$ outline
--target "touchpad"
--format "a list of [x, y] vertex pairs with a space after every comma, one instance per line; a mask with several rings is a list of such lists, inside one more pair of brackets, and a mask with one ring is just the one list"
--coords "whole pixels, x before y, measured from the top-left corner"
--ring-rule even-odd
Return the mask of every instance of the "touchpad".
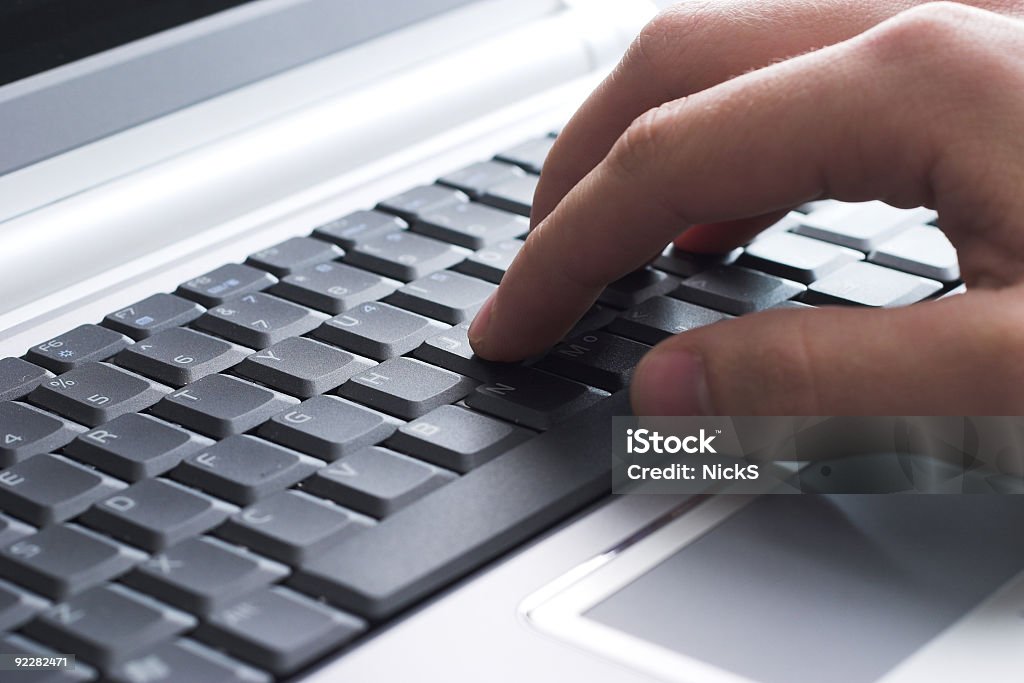
[[761, 497], [584, 613], [585, 617], [726, 670], [766, 683], [866, 683], [874, 681], [938, 634], [1024, 568], [1024, 496], [775, 496]]

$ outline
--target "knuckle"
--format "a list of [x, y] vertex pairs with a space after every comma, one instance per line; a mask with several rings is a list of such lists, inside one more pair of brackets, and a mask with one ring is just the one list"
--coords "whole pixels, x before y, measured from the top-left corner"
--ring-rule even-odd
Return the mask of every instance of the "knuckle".
[[705, 22], [706, 14], [698, 6], [678, 4], [664, 9], [655, 16], [641, 31], [630, 47], [626, 57], [639, 60], [645, 67], [662, 68], [674, 63], [680, 53], [680, 46], [688, 43], [688, 37], [697, 31]]
[[[653, 161], [668, 142], [667, 137], [667, 130], [670, 118], [668, 114], [669, 105], [664, 104], [646, 111], [633, 121], [612, 148], [609, 159], [615, 169], [630, 177], [642, 175], [649, 170]], [[673, 110], [679, 105], [673, 104]]]
[[965, 29], [976, 17], [979, 11], [962, 4], [943, 0], [936, 2], [930, 2], [908, 9], [883, 22], [866, 34], [863, 44], [867, 50], [890, 64], [927, 60], [931, 68], [936, 68], [935, 60], [950, 61], [947, 57], [955, 55], [964, 47], [974, 42]]

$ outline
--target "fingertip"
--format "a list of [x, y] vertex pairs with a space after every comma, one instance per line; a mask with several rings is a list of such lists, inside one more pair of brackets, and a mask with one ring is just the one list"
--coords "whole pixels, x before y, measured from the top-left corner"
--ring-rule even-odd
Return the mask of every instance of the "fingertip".
[[496, 296], [496, 292], [491, 294], [481, 307], [474, 318], [467, 332], [470, 345], [475, 353], [484, 358], [489, 358], [489, 349], [487, 343], [488, 331], [491, 326], [491, 321], [493, 313], [494, 301]]

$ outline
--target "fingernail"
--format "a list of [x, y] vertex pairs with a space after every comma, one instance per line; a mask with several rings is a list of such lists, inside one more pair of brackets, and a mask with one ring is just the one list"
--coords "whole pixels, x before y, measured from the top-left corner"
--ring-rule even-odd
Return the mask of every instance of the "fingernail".
[[632, 386], [632, 401], [635, 414], [648, 416], [665, 415], [713, 415], [704, 363], [696, 353], [686, 350], [651, 352], [641, 363], [635, 373]]
[[475, 348], [485, 340], [490, 322], [496, 293], [492, 293], [481, 307], [470, 326], [468, 331], [468, 335], [471, 345]]

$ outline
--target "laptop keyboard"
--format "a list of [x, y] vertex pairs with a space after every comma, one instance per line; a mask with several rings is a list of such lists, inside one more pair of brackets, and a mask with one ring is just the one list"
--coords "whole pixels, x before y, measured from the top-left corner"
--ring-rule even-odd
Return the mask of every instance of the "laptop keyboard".
[[695, 256], [670, 247], [650, 265], [612, 284], [565, 341], [542, 358], [511, 366], [475, 358], [467, 340], [468, 324], [523, 244], [533, 190], [553, 137], [538, 138], [313, 230], [182, 283], [173, 294], [160, 292], [0, 362], [0, 652], [76, 654], [81, 666], [46, 681], [105, 679], [123, 683], [198, 680], [254, 682], [285, 679], [366, 638], [397, 615], [576, 511], [608, 490], [607, 417], [629, 410], [622, 390], [645, 351], [672, 334], [763, 309], [828, 304], [893, 307], [962, 291], [955, 253], [926, 209], [900, 210], [878, 203], [816, 202], [792, 213], [745, 248], [721, 257]]

